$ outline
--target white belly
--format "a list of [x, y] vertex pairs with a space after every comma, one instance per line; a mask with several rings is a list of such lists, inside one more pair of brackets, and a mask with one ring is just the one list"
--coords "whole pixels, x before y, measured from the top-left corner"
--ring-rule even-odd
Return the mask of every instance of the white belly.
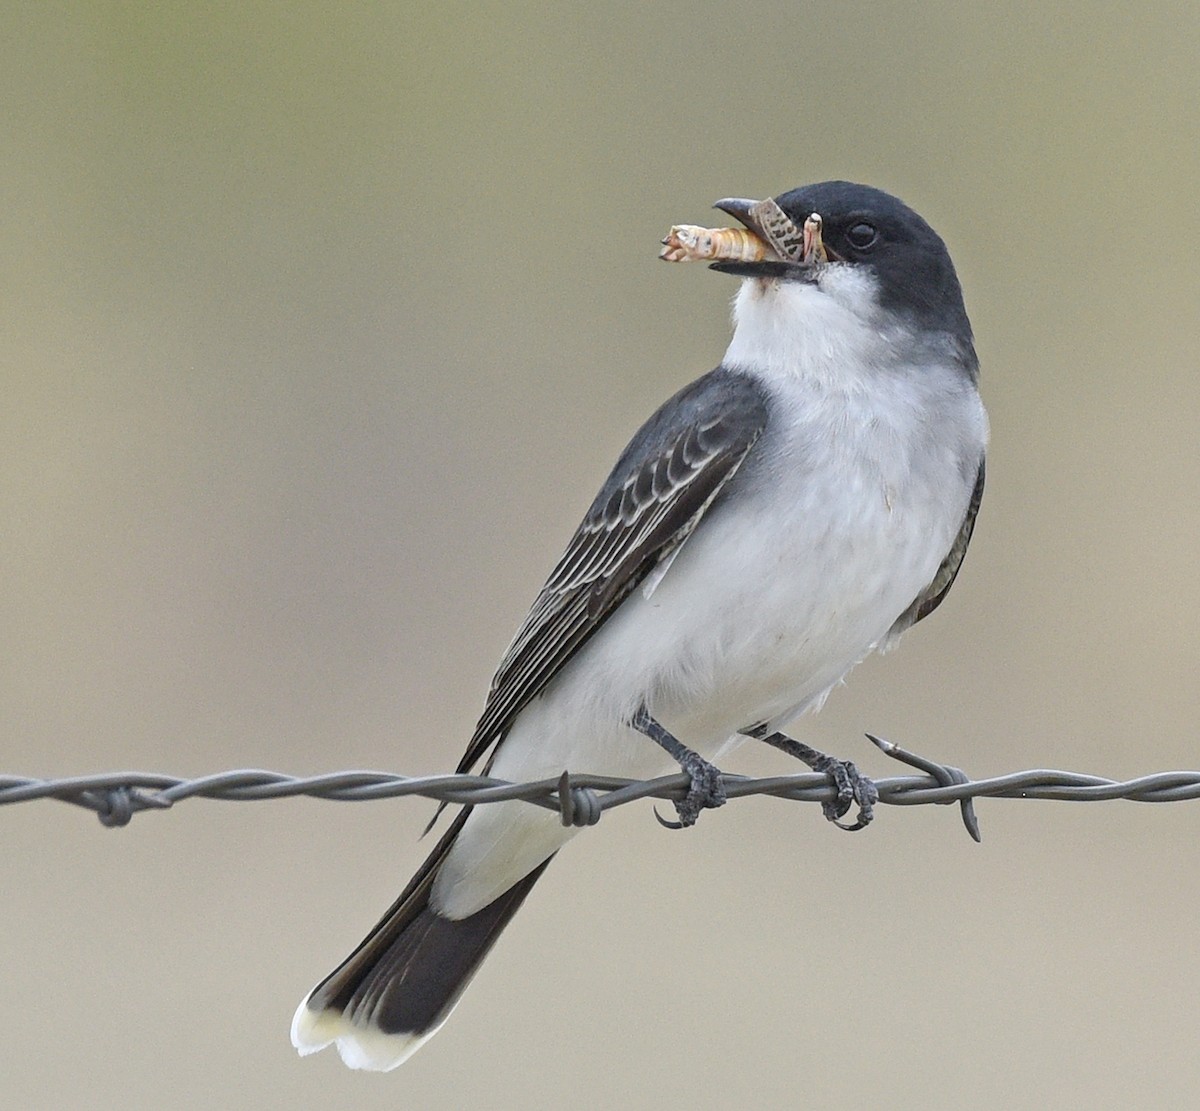
[[[931, 422], [927, 399], [946, 383], [914, 383], [898, 377], [893, 389], [832, 393], [827, 383], [790, 383], [779, 413], [724, 497], [714, 505], [649, 597], [636, 591], [518, 719], [497, 752], [492, 774], [512, 781], [556, 776], [564, 770], [643, 778], [675, 771], [675, 764], [655, 743], [623, 725], [640, 702], [684, 744], [710, 759], [739, 730], [758, 723], [778, 724], [822, 702], [829, 689], [884, 638], [896, 619], [932, 580], [961, 527], [987, 428], [974, 390], [949, 391], [960, 412], [941, 412]], [[520, 802], [477, 807], [434, 884], [433, 905], [451, 917], [465, 917], [494, 899], [573, 835], [553, 814]]]

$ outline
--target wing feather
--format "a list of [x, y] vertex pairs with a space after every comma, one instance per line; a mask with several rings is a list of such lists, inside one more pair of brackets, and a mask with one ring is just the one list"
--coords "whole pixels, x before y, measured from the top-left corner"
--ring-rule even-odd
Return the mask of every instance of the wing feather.
[[767, 398], [755, 379], [720, 367], [679, 392], [659, 409], [631, 441], [588, 511], [515, 636], [497, 670], [479, 723], [458, 768], [466, 772], [505, 734], [515, 717], [548, 683], [662, 560], [673, 557], [747, 456], [767, 422]]
[[888, 635], [888, 641], [892, 642], [907, 629], [926, 617], [938, 607], [947, 595], [957, 575], [968, 548], [983, 495], [985, 476], [985, 460], [981, 457], [971, 498], [959, 532], [951, 549], [941, 564], [933, 580], [894, 624]]

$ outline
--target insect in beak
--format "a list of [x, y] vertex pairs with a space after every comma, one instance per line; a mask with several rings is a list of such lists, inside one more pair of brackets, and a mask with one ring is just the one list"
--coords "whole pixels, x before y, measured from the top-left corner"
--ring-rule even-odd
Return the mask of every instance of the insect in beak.
[[746, 226], [739, 228], [710, 228], [694, 225], [675, 225], [662, 241], [663, 249], [658, 257], [671, 262], [706, 261], [716, 270], [745, 277], [780, 278], [814, 282], [814, 269], [829, 261], [830, 255], [823, 241], [821, 216], [813, 212], [799, 228], [772, 197], [757, 202], [733, 197], [716, 202], [715, 207], [735, 217]]
[[822, 218], [819, 214], [814, 212], [805, 221], [802, 233], [802, 248], [799, 261], [803, 265], [809, 266], [829, 262], [829, 254], [823, 242], [823, 223]]

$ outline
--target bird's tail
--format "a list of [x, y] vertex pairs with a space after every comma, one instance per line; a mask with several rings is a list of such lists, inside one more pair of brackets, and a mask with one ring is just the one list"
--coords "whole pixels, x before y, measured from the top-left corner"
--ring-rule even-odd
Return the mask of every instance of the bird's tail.
[[399, 1065], [441, 1027], [501, 932], [549, 862], [549, 858], [494, 901], [468, 917], [456, 920], [437, 914], [428, 898], [435, 878], [471, 810], [467, 807], [455, 820], [398, 899], [351, 955], [307, 996], [296, 1011], [291, 1030], [292, 1043], [303, 1056], [335, 1043], [344, 1062], [351, 1067], [385, 1072]]

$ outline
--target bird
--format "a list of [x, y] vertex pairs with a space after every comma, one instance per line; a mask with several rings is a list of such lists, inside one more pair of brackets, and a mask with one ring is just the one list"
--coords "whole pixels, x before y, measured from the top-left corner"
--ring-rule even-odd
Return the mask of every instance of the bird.
[[[869, 817], [875, 789], [850, 763], [826, 757], [781, 731], [791, 720], [816, 709], [863, 657], [886, 649], [943, 602], [962, 564], [982, 498], [989, 423], [978, 388], [979, 362], [958, 276], [944, 241], [916, 211], [883, 190], [844, 180], [800, 186], [762, 203], [733, 197], [715, 203], [771, 248], [710, 261], [710, 269], [739, 278], [729, 346], [717, 367], [679, 390], [652, 414], [624, 449], [501, 659], [476, 728], [457, 768], [512, 781], [543, 779], [571, 771], [644, 779], [682, 768], [690, 783], [672, 825], [687, 826], [726, 798], [715, 762], [747, 738], [766, 741], [830, 775], [838, 793], [825, 812], [836, 821], [857, 801], [860, 827]], [[303, 1056], [334, 1044], [348, 1067], [384, 1071], [398, 1066], [442, 1026], [501, 932], [574, 830], [547, 810], [509, 801], [462, 808], [394, 904], [353, 952], [303, 999], [292, 1022], [292, 1042]], [[779, 247], [778, 222], [802, 234]]]

